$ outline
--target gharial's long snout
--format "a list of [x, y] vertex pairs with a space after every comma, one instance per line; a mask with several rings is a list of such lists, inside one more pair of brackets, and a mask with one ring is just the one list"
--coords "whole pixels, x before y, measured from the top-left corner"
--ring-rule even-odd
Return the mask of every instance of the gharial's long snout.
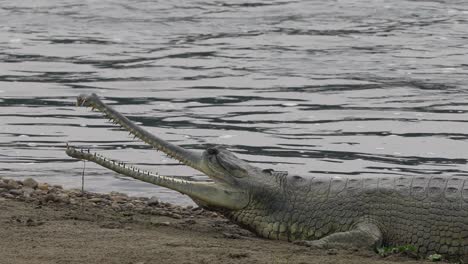
[[204, 169], [202, 165], [202, 156], [200, 152], [191, 151], [170, 143], [152, 134], [140, 127], [136, 125], [127, 118], [112, 108], [101, 101], [97, 95], [93, 93], [90, 95], [83, 94], [78, 96], [77, 101], [77, 106], [84, 106], [96, 109], [101, 112], [112, 122], [120, 126], [126, 130], [131, 134], [157, 149], [163, 152], [169, 156], [197, 170], [204, 172]]
[[[213, 208], [220, 208], [232, 210], [236, 210], [245, 207], [248, 203], [249, 197], [241, 190], [226, 185], [213, 182], [197, 182], [178, 179], [177, 177], [164, 176], [125, 165], [124, 163], [108, 159], [100, 155], [86, 151], [80, 151], [72, 147], [67, 145], [66, 154], [71, 157], [79, 159], [91, 161], [121, 174], [143, 181], [174, 190], [189, 196], [202, 206]], [[101, 101], [95, 93], [90, 95], [80, 95], [77, 99], [77, 105], [90, 107], [103, 113], [111, 121], [119, 125], [131, 134], [157, 149], [181, 162], [202, 172], [209, 170], [204, 166], [202, 154], [197, 152], [187, 150], [181, 147], [177, 146], [155, 136], [131, 122], [130, 120], [112, 108]]]

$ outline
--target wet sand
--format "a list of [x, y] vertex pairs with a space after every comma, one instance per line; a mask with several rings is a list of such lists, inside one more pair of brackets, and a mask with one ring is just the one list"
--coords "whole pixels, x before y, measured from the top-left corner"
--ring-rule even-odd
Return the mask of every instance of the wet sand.
[[154, 198], [129, 197], [120, 193], [99, 194], [86, 192], [82, 194], [80, 190], [65, 190], [61, 187], [39, 184], [32, 180], [18, 181], [0, 178], [0, 263], [126, 263], [131, 264], [166, 263], [362, 263], [431, 263], [426, 261], [412, 259], [406, 256], [392, 256], [383, 258], [372, 252], [362, 251], [313, 250], [287, 242], [262, 239], [230, 222], [219, 214], [194, 207], [182, 207], [160, 202]]

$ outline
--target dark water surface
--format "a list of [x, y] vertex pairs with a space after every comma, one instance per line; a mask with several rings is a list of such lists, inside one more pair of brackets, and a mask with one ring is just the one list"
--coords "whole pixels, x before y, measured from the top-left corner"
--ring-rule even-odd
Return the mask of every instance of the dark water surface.
[[[163, 138], [188, 148], [201, 149], [207, 144], [222, 144], [257, 165], [302, 175], [401, 175], [438, 174], [468, 176], [468, 1], [199, 1], [90, 0], [86, 1], [31, 0], [13, 1], [0, 0], [0, 176], [24, 178], [32, 176], [38, 180], [73, 187], [80, 186], [83, 163], [69, 158], [64, 153], [65, 142], [93, 149], [104, 155], [158, 171], [164, 175], [189, 176], [201, 181], [207, 178], [199, 173], [180, 165], [129, 137], [96, 113], [74, 106], [77, 94], [95, 92], [128, 117]], [[171, 191], [122, 177], [91, 163], [86, 163], [86, 189], [99, 192], [119, 191], [137, 195], [157, 195], [168, 202], [187, 203], [188, 199]]]

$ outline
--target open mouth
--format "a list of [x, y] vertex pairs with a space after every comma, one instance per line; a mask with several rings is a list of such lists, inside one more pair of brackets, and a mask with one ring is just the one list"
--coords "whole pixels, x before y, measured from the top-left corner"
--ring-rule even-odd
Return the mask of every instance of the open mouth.
[[[180, 180], [176, 178], [168, 176], [162, 176], [158, 173], [140, 169], [136, 167], [127, 165], [127, 164], [121, 161], [110, 159], [96, 153], [91, 153], [89, 149], [83, 150], [79, 150], [74, 147], [67, 144], [66, 149], [66, 154], [71, 157], [83, 160], [88, 160], [115, 171], [122, 174], [126, 174], [130, 173], [134, 174], [138, 173], [147, 177], [160, 177], [171, 178], [175, 180]], [[148, 137], [144, 134], [149, 133], [145, 131], [136, 131], [128, 126], [131, 121], [116, 111], [106, 105], [94, 94], [90, 95], [91, 96], [81, 95], [77, 98], [77, 106], [85, 106], [91, 108], [93, 111], [96, 110], [100, 111], [109, 121], [117, 125], [121, 128], [129, 131], [130, 135], [133, 135], [133, 138], [141, 138], [145, 142]], [[183, 158], [182, 160], [177, 159], [176, 155], [171, 155], [173, 152], [165, 152], [168, 156], [177, 161], [183, 162]]]
[[[189, 196], [196, 201], [203, 202], [204, 207], [208, 205], [217, 208], [225, 208], [238, 209], [242, 208], [248, 204], [249, 198], [243, 190], [236, 189], [228, 184], [222, 184], [218, 182], [201, 182], [190, 180], [180, 179], [177, 177], [163, 176], [158, 173], [139, 169], [116, 160], [112, 160], [96, 153], [92, 153], [88, 150], [79, 150], [71, 146], [67, 145], [66, 154], [71, 157], [79, 159], [91, 161], [126, 176], [163, 187], [165, 187]], [[210, 171], [204, 164], [202, 153], [188, 150], [166, 141], [148, 132], [142, 128], [136, 125], [127, 118], [109, 106], [103, 103], [94, 93], [90, 95], [80, 95], [77, 100], [77, 105], [89, 107], [103, 113], [105, 117], [125, 130], [135, 137], [140, 139], [149, 145], [163, 152], [174, 159], [182, 163], [200, 171], [208, 175]]]
[[[201, 159], [201, 155], [197, 153], [172, 144], [157, 137], [143, 129], [137, 126], [127, 118], [109, 106], [103, 103], [94, 93], [90, 95], [80, 95], [77, 99], [77, 106], [83, 106], [91, 108], [93, 110], [97, 110], [103, 114], [109, 121], [117, 125], [121, 128], [129, 132], [129, 134], [135, 138], [138, 138], [144, 142], [152, 146], [157, 150], [164, 152], [168, 156], [177, 161], [194, 168], [200, 171], [199, 163]], [[73, 147], [67, 146], [67, 154], [72, 157], [84, 159], [83, 152], [76, 151]], [[93, 157], [85, 156], [88, 158], [98, 158], [103, 156], [93, 155]], [[123, 162], [114, 161], [118, 164], [123, 164], [122, 166], [126, 166]]]

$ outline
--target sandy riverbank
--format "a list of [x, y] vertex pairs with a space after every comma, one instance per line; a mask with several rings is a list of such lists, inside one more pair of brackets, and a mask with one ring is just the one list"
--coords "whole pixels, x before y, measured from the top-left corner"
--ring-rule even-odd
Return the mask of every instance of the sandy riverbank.
[[318, 263], [431, 263], [398, 256], [383, 258], [370, 252], [312, 250], [286, 242], [268, 240], [259, 238], [233, 224], [218, 214], [194, 207], [181, 207], [159, 202], [155, 199], [130, 197], [120, 193], [100, 194], [86, 192], [82, 193], [78, 190], [65, 190], [60, 187], [37, 183], [33, 180], [17, 181], [0, 178], [0, 263], [119, 263], [134, 264], [163, 263]]

